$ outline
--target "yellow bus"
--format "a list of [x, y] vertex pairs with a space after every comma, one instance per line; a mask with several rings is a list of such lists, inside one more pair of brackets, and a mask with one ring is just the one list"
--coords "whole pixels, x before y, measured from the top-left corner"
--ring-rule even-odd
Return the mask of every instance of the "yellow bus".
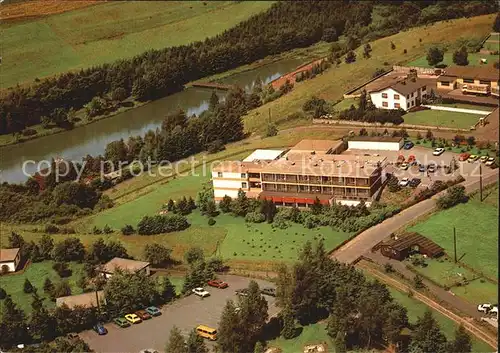
[[217, 332], [216, 329], [203, 325], [199, 325], [198, 327], [197, 325], [196, 331], [198, 335], [204, 338], [214, 341], [217, 339], [216, 334], [217, 336]]

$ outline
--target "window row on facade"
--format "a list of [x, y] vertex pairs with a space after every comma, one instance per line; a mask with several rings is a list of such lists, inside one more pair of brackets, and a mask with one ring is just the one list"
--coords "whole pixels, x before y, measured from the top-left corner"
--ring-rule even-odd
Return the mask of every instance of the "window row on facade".
[[297, 185], [279, 184], [265, 183], [261, 185], [264, 191], [292, 193], [324, 194], [339, 196], [370, 196], [370, 190], [368, 189], [341, 187], [318, 186], [304, 185]]
[[266, 174], [262, 173], [262, 182], [272, 182], [295, 183], [327, 185], [342, 185], [365, 186], [369, 186], [369, 178], [338, 177], [313, 176], [303, 175], [270, 174]]

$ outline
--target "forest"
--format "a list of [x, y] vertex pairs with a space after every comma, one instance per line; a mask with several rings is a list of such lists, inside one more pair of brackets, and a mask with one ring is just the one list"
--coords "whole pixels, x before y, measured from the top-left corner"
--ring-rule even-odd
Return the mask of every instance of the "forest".
[[[33, 85], [24, 87], [17, 86], [5, 91], [0, 100], [0, 134], [19, 133], [30, 126], [41, 123], [71, 128], [71, 116], [86, 105], [88, 116], [94, 115], [104, 97], [110, 97], [114, 100], [134, 99], [144, 101], [155, 99], [180, 91], [186, 83], [204, 77], [229, 70], [265, 57], [295, 48], [306, 47], [322, 40], [333, 42], [342, 34], [370, 40], [389, 35], [406, 28], [439, 20], [468, 16], [475, 16], [495, 12], [496, 8], [493, 2], [483, 1], [462, 2], [458, 1], [375, 1], [359, 2], [358, 1], [296, 1], [278, 2], [265, 12], [254, 16], [220, 35], [187, 45], [156, 50], [150, 50], [132, 58], [40, 80], [36, 79]], [[375, 27], [371, 26], [374, 5], [387, 5], [387, 12], [383, 14], [384, 20]]]

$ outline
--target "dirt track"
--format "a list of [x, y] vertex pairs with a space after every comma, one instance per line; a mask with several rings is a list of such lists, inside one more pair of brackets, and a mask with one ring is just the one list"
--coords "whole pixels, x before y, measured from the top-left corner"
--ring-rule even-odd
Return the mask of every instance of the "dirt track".
[[472, 322], [457, 315], [442, 306], [438, 303], [426, 296], [420, 293], [415, 291], [415, 289], [400, 282], [383, 273], [372, 268], [367, 265], [362, 260], [355, 266], [368, 272], [382, 282], [387, 284], [403, 292], [413, 291], [413, 298], [417, 299], [445, 316], [459, 324], [463, 324], [464, 327], [478, 338], [482, 340], [492, 347], [496, 349], [498, 345], [498, 340], [495, 334], [488, 332], [478, 325], [476, 325]]

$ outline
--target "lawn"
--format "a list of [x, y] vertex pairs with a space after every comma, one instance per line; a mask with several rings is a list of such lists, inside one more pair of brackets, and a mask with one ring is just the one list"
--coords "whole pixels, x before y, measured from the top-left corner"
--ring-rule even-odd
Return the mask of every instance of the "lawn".
[[[423, 27], [413, 28], [388, 37], [371, 42], [372, 56], [368, 59], [363, 59], [362, 46], [355, 50], [357, 57], [356, 62], [349, 64], [342, 62], [338, 68], [333, 67], [312, 79], [296, 83], [293, 90], [282, 97], [249, 112], [245, 118], [245, 129], [254, 132], [261, 132], [265, 130], [266, 126], [263, 119], [268, 117], [269, 109], [271, 110], [271, 119], [281, 128], [309, 124], [311, 120], [305, 119], [290, 122], [287, 118], [290, 114], [302, 111], [303, 103], [314, 95], [331, 102], [339, 101], [346, 91], [364, 83], [371, 77], [377, 68], [389, 69], [393, 65], [404, 64], [425, 55], [430, 46], [445, 43], [453, 44], [461, 37], [469, 38], [484, 37], [490, 32], [494, 14], [466, 19], [460, 19], [437, 23]], [[391, 41], [396, 45], [397, 50], [389, 50]], [[406, 49], [407, 53], [402, 52]]]
[[[269, 223], [246, 223], [244, 219], [240, 217], [235, 217], [225, 214], [221, 214], [215, 218], [217, 223], [212, 227], [213, 229], [220, 228], [226, 235], [220, 247], [220, 253], [224, 259], [262, 260], [269, 261], [292, 261], [297, 259], [298, 251], [302, 249], [304, 243], [309, 240], [314, 243], [320, 239], [324, 239], [326, 250], [332, 249], [343, 241], [350, 237], [353, 233], [348, 233], [335, 231], [330, 227], [321, 227], [313, 229], [308, 229], [299, 224], [293, 224], [289, 227], [285, 229], [273, 228]], [[207, 224], [207, 218], [202, 216], [197, 211], [188, 217], [193, 226], [201, 226]]]
[[292, 339], [287, 340], [281, 337], [267, 342], [267, 347], [276, 347], [281, 348], [282, 352], [287, 353], [303, 352], [303, 349], [305, 345], [321, 343], [326, 343], [328, 347], [328, 352], [335, 352], [333, 342], [330, 337], [327, 333], [326, 328], [326, 323], [318, 323], [302, 327], [302, 331], [299, 336]]
[[73, 294], [81, 294], [82, 290], [75, 283], [83, 272], [83, 265], [76, 263], [68, 263], [73, 273], [70, 277], [65, 279], [61, 279], [57, 273], [52, 269], [53, 261], [42, 261], [44, 262], [30, 264], [24, 272], [20, 272], [1, 277], [1, 287], [10, 295], [16, 304], [27, 313], [30, 313], [32, 309], [31, 306], [32, 298], [31, 294], [24, 293], [23, 286], [26, 278], [30, 281], [35, 288], [37, 288], [37, 292], [40, 297], [45, 298], [44, 303], [46, 307], [50, 308], [55, 307], [55, 302], [52, 302], [48, 296], [44, 293], [43, 288], [44, 281], [48, 277], [55, 284], [63, 280], [67, 280], [71, 288]]
[[475, 269], [478, 273], [482, 272], [490, 278], [498, 279], [498, 185], [494, 188], [487, 190], [485, 200], [480, 202], [477, 195], [464, 204], [460, 204], [450, 209], [439, 211], [425, 220], [409, 228], [409, 231], [415, 231], [431, 239], [443, 247], [448, 255], [453, 255], [453, 227], [456, 227], [457, 241], [457, 252], [461, 262]]
[[408, 113], [403, 116], [404, 123], [408, 124], [423, 125], [438, 126], [459, 128], [464, 129], [468, 129], [476, 123], [482, 115], [446, 111], [434, 110], [424, 110]]
[[348, 109], [353, 105], [356, 107], [358, 107], [359, 103], [357, 98], [348, 98], [344, 99], [332, 107], [336, 112], [340, 112], [340, 111]]
[[[491, 66], [496, 61], [498, 61], [498, 55], [492, 55], [476, 53], [468, 53], [469, 66], [480, 66], [480, 59], [484, 58], [487, 59], [487, 65]], [[428, 68], [433, 66], [428, 64], [425, 54], [417, 59], [407, 63], [407, 66], [411, 66], [424, 67]], [[438, 64], [444, 64], [448, 66], [457, 66], [453, 62], [452, 58], [454, 53], [452, 51], [444, 53], [444, 57], [443, 61]]]
[[80, 69], [121, 59], [135, 56], [149, 49], [156, 49], [187, 44], [217, 35], [254, 15], [269, 8], [273, 2], [269, 1], [250, 2], [220, 1], [194, 1], [190, 2], [177, 1], [166, 4], [157, 2], [111, 2], [46, 17], [27, 22], [14, 22], [1, 25], [2, 33], [0, 45], [3, 49], [4, 60], [0, 74], [0, 84], [2, 88], [67, 71]]
[[[482, 155], [494, 156], [496, 155], [494, 149], [487, 149], [485, 148], [481, 149], [476, 147], [476, 146], [469, 148], [468, 147], [468, 146], [463, 145], [459, 147], [453, 147], [452, 146], [450, 150], [448, 146], [446, 149], [454, 153], [461, 153], [466, 152], [471, 154]], [[415, 144], [424, 147], [432, 149], [436, 147], [432, 147], [432, 143], [429, 139], [424, 141], [424, 139], [419, 140], [415, 138], [414, 140]]]
[[[498, 286], [467, 269], [459, 264], [455, 264], [452, 260], [444, 257], [440, 259], [425, 259], [427, 267], [413, 266], [414, 270], [426, 277], [431, 279], [441, 285], [449, 287], [453, 293], [474, 304], [485, 302], [496, 302], [498, 295]], [[464, 279], [470, 283], [463, 285]], [[461, 282], [461, 286], [456, 284]]]

